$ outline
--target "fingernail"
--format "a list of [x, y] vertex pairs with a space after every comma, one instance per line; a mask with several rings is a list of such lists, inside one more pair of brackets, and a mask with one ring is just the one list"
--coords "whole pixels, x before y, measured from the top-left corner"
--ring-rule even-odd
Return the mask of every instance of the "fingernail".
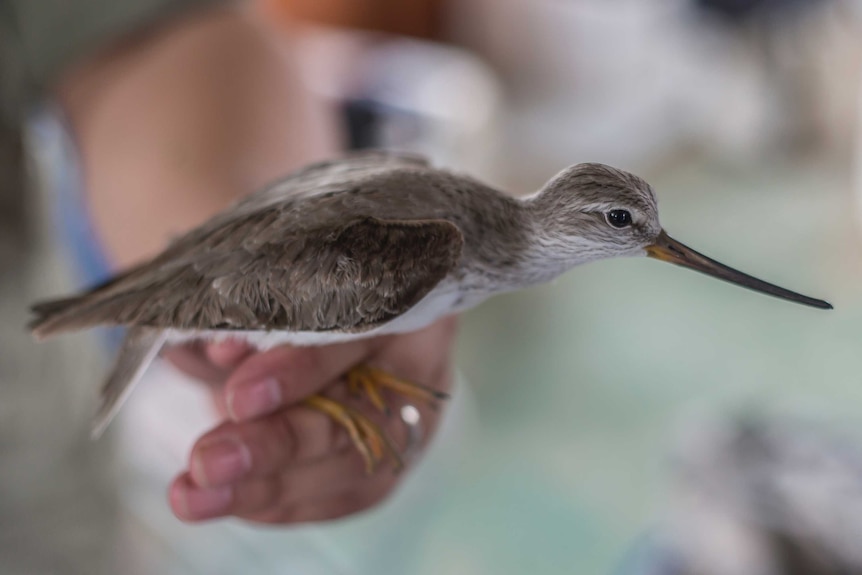
[[227, 511], [233, 496], [232, 487], [226, 486], [213, 489], [206, 488], [185, 490], [182, 497], [185, 518], [194, 520], [212, 518], [223, 514]]
[[228, 436], [206, 441], [195, 451], [192, 462], [192, 474], [197, 483], [208, 486], [216, 486], [230, 483], [240, 478], [251, 469], [251, 455], [246, 445], [236, 437]]
[[249, 419], [272, 412], [281, 405], [281, 391], [278, 381], [273, 378], [266, 378], [242, 387], [234, 391], [228, 399], [228, 409], [233, 419], [237, 421]]

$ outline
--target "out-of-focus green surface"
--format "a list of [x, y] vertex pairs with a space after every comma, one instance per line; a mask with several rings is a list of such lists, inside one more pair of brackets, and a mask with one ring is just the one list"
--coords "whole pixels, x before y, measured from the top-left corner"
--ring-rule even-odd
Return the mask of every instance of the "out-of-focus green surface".
[[862, 415], [862, 386], [859, 382], [862, 298], [856, 289], [862, 278], [862, 234], [853, 219], [852, 198], [845, 170], [828, 166], [785, 163], [743, 173], [691, 165], [649, 178], [658, 191], [663, 224], [671, 235], [722, 262], [794, 290], [830, 301], [837, 308], [829, 313], [773, 299], [646, 258], [596, 263], [577, 269], [548, 286], [496, 298], [465, 317], [460, 349], [460, 365], [477, 390], [482, 429], [458, 488], [438, 510], [418, 559], [422, 573], [520, 574], [525, 573], [611, 573], [631, 545], [661, 513], [668, 489], [667, 452], [685, 423], [697, 422], [697, 413], [793, 405], [805, 411]]

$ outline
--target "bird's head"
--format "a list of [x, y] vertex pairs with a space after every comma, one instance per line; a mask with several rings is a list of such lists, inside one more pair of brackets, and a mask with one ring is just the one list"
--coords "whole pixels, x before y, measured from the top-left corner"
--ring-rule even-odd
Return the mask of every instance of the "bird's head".
[[535, 198], [535, 205], [542, 212], [538, 221], [543, 227], [543, 237], [571, 246], [575, 259], [583, 261], [620, 256], [642, 255], [647, 246], [651, 245], [661, 232], [655, 195], [649, 184], [633, 174], [598, 163], [584, 163], [565, 169], [547, 183]]
[[670, 237], [660, 225], [655, 193], [648, 183], [631, 173], [598, 163], [585, 163], [569, 167], [550, 180], [530, 201], [537, 215], [536, 222], [541, 226], [540, 241], [560, 258], [574, 264], [611, 257], [643, 255], [692, 269], [741, 286], [799, 303], [825, 309], [831, 309], [831, 305], [826, 302], [801, 295], [768, 283], [728, 267], [697, 252]]

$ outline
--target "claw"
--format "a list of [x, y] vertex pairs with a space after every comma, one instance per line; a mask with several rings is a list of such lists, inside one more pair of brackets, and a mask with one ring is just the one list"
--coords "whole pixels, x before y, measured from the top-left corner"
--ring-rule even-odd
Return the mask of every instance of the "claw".
[[435, 403], [435, 402], [449, 399], [449, 394], [418, 383], [405, 381], [394, 376], [382, 370], [366, 366], [358, 368], [366, 370], [366, 377], [372, 378], [378, 386], [386, 387], [402, 395], [409, 397], [428, 403]]
[[305, 398], [304, 403], [308, 406], [330, 416], [346, 429], [352, 441], [360, 453], [364, 461], [367, 474], [372, 474], [381, 457], [376, 455], [364, 435], [353, 415], [343, 406], [334, 400], [318, 395]]
[[[405, 466], [400, 451], [386, 431], [356, 409], [324, 396], [314, 395], [303, 400], [306, 405], [327, 415], [344, 427], [363, 459], [367, 473], [372, 474], [380, 463], [388, 456], [394, 461], [396, 473]], [[391, 411], [383, 396], [383, 388], [387, 388], [400, 395], [408, 397], [436, 408], [438, 401], [448, 399], [449, 395], [429, 387], [402, 380], [379, 369], [366, 366], [359, 366], [350, 370], [345, 377], [348, 390], [352, 396], [365, 395], [373, 406], [382, 413], [389, 416]]]

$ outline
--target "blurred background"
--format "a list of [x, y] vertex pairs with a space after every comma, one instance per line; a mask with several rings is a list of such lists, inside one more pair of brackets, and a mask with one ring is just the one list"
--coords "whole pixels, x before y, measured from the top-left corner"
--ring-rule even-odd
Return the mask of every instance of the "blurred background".
[[[475, 396], [477, 416], [463, 439], [467, 451], [444, 497], [429, 501], [420, 521], [391, 550], [406, 572], [420, 574], [620, 573], [681, 574], [862, 573], [860, 506], [862, 495], [861, 293], [862, 269], [862, 3], [845, 0], [481, 0], [393, 2], [258, 0], [257, 8], [274, 22], [302, 19], [311, 25], [303, 41], [303, 76], [316, 97], [338, 107], [345, 126], [345, 148], [384, 146], [421, 151], [440, 164], [468, 172], [518, 194], [529, 193], [566, 165], [595, 160], [633, 171], [648, 180], [658, 192], [664, 227], [677, 238], [716, 259], [778, 284], [831, 301], [836, 311], [825, 313], [760, 296], [653, 260], [606, 261], [579, 268], [551, 285], [497, 298], [464, 317], [458, 363]], [[86, 439], [87, 420], [106, 361], [96, 342], [82, 336], [35, 346], [24, 331], [27, 304], [35, 295], [57, 294], [76, 282], [56, 237], [50, 196], [30, 194], [25, 227], [17, 216], [0, 230], [0, 573], [107, 573], [119, 513], [109, 441], [93, 444]], [[57, 158], [57, 135], [35, 124], [29, 135], [33, 175], [51, 173], [44, 164]], [[12, 214], [22, 197], [7, 192], [2, 211]], [[0, 161], [12, 160], [21, 150], [9, 150]]]

